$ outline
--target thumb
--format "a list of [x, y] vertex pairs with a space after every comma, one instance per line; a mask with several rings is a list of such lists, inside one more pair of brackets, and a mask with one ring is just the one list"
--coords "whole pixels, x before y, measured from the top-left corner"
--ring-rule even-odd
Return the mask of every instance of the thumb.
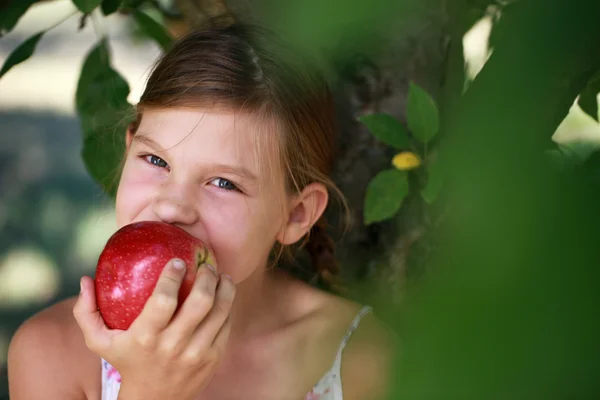
[[104, 321], [97, 306], [95, 294], [94, 282], [92, 278], [85, 276], [81, 280], [81, 291], [73, 308], [73, 315], [83, 333], [86, 344], [89, 349], [97, 353], [102, 351], [107, 348], [110, 340], [109, 330]]

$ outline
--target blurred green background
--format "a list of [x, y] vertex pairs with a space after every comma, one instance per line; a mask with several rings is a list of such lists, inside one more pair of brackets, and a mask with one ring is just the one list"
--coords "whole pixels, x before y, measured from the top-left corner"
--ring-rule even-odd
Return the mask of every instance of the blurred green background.
[[[414, 399], [521, 398], [597, 398], [599, 362], [598, 286], [597, 221], [599, 122], [581, 109], [578, 94], [599, 99], [600, 12], [595, 2], [527, 1], [382, 1], [373, 2], [307, 1], [288, 3], [241, 1], [225, 2], [240, 17], [267, 19], [275, 27], [284, 26], [305, 46], [327, 52], [334, 67], [342, 130], [341, 156], [333, 175], [352, 205], [357, 224], [348, 235], [340, 238], [339, 253], [349, 297], [372, 303], [405, 342], [392, 398]], [[76, 294], [81, 274], [93, 275], [96, 258], [115, 227], [111, 201], [86, 168], [82, 155], [82, 127], [74, 99], [84, 59], [103, 34], [110, 39], [112, 67], [129, 82], [127, 100], [134, 105], [161, 47], [156, 36], [123, 12], [104, 16], [97, 8], [84, 22], [71, 0], [54, 0], [34, 3], [12, 30], [0, 38], [0, 65], [26, 39], [68, 17], [41, 38], [32, 57], [0, 77], [0, 398], [7, 397], [6, 352], [11, 335], [27, 317], [62, 298]], [[446, 174], [454, 184], [436, 204], [425, 204], [418, 191], [407, 193], [386, 218], [371, 224], [364, 221], [369, 183], [378, 172], [389, 167], [391, 158], [396, 152], [359, 122], [361, 116], [387, 112], [406, 125], [410, 82], [416, 82], [433, 97], [440, 115], [441, 131], [431, 146], [414, 150], [428, 167], [432, 154], [447, 154]], [[177, 12], [175, 1], [146, 2], [145, 11], [175, 37], [185, 31], [187, 24], [198, 23]], [[4, 18], [14, 2], [0, 2]], [[419, 180], [421, 171], [405, 171], [409, 179]]]

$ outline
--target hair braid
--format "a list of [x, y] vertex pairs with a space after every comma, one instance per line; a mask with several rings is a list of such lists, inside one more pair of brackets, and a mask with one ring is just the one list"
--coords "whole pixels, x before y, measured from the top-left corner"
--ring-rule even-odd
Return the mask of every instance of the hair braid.
[[341, 287], [339, 280], [340, 266], [335, 256], [335, 244], [333, 240], [327, 232], [327, 220], [323, 215], [312, 227], [305, 246], [320, 282], [324, 284], [327, 288], [340, 291]]

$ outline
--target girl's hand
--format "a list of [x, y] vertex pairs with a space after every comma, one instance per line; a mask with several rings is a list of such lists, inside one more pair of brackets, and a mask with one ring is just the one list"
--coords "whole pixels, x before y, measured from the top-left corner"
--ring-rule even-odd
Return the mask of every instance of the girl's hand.
[[164, 269], [152, 294], [141, 313], [126, 331], [108, 329], [97, 308], [93, 280], [87, 276], [82, 279], [82, 291], [73, 309], [74, 316], [84, 335], [87, 347], [114, 366], [121, 376], [122, 380], [119, 398], [124, 400], [149, 399], [191, 399], [197, 396], [207, 385], [211, 379], [226, 343], [230, 329], [229, 315], [235, 292], [233, 281], [223, 275], [219, 280], [215, 273], [205, 266], [199, 267], [193, 288], [178, 312], [173, 316], [177, 303], [177, 296], [184, 275], [185, 267], [182, 260], [171, 260]]

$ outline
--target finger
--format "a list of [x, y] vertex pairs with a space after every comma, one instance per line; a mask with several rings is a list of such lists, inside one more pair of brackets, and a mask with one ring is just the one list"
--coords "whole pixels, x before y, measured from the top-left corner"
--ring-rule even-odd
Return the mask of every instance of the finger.
[[218, 281], [217, 276], [211, 266], [204, 264], [197, 271], [194, 283], [188, 296], [165, 331], [164, 336], [173, 340], [181, 340], [186, 343], [202, 321], [210, 311], [213, 306], [215, 299]]
[[229, 318], [228, 316], [214, 337], [212, 343], [207, 343], [203, 341], [194, 342], [190, 344], [184, 353], [183, 361], [191, 362], [192, 364], [196, 364], [202, 361], [207, 362], [214, 362], [218, 363], [224, 353], [230, 334], [232, 324], [230, 316]]
[[[212, 346], [216, 341], [220, 343], [226, 339], [230, 328], [224, 326], [230, 323], [229, 320], [230, 311], [234, 300], [236, 288], [232, 281], [223, 274], [219, 281], [214, 305], [205, 319], [196, 330], [189, 346], [189, 351], [193, 354], [204, 352]], [[224, 339], [217, 339], [219, 334], [227, 335]]]
[[141, 312], [131, 325], [129, 330], [133, 333], [140, 333], [144, 335], [154, 335], [162, 330], [167, 326], [173, 315], [178, 305], [178, 295], [184, 275], [186, 270], [184, 261], [179, 259], [172, 259], [165, 267], [158, 278], [157, 283], [151, 295], [148, 299]]
[[81, 291], [73, 308], [73, 315], [84, 336], [86, 344], [93, 352], [99, 352], [107, 348], [110, 340], [109, 330], [104, 321], [98, 309], [96, 300], [94, 282], [92, 278], [85, 276], [81, 278]]
[[221, 355], [226, 346], [231, 328], [231, 318], [227, 318], [212, 343], [212, 348], [217, 350]]

